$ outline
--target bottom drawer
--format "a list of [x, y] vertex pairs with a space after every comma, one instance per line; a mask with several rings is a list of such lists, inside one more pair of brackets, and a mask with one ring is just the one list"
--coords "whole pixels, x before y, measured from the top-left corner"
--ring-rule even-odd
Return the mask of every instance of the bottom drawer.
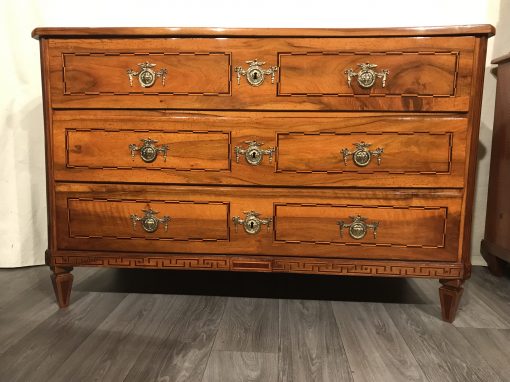
[[423, 190], [370, 190], [280, 189], [231, 187], [197, 187], [113, 185], [59, 184], [56, 191], [56, 229], [58, 250], [117, 251], [139, 253], [182, 253], [293, 256], [372, 259], [456, 261], [458, 257], [459, 233], [462, 194], [456, 190], [435, 191]]

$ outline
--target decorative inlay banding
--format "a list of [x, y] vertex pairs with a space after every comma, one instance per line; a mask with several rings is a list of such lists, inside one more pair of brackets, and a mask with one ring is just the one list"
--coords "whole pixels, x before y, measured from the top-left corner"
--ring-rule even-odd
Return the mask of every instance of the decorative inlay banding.
[[[231, 96], [231, 54], [226, 52], [129, 52], [125, 53], [115, 52], [100, 52], [94, 53], [90, 52], [70, 53], [63, 52], [62, 57], [64, 95], [164, 95], [201, 96]], [[211, 57], [211, 62], [203, 62], [199, 68], [196, 63], [193, 69], [185, 68], [178, 62], [174, 64], [166, 63], [168, 69], [165, 86], [156, 91], [152, 88], [136, 87], [131, 87], [127, 74], [128, 66], [136, 65], [142, 61], [161, 62], [165, 63], [164, 57], [181, 57], [185, 59], [189, 57]], [[181, 77], [185, 75], [189, 75], [187, 88], [193, 81], [203, 85], [198, 88], [195, 84], [195, 89], [203, 88], [216, 91], [195, 91], [184, 88], [180, 91], [172, 90], [172, 78]], [[116, 57], [120, 59], [113, 62], [118, 66], [121, 58], [133, 58], [125, 67], [110, 67], [105, 63], [103, 67], [98, 58], [107, 60], [111, 57]], [[72, 89], [78, 82], [82, 84], [91, 84], [94, 91], [77, 91]], [[69, 64], [69, 61], [78, 57], [90, 57], [89, 62]], [[79, 71], [79, 76], [74, 79], [68, 74], [73, 71]], [[212, 76], [212, 70], [221, 73], [221, 78]], [[111, 78], [111, 81], [103, 81], [102, 78]], [[224, 60], [219, 62], [217, 60], [224, 55]], [[216, 87], [210, 87], [213, 80]], [[101, 78], [101, 84], [97, 78]]]
[[[374, 52], [366, 52], [313, 51], [309, 52], [278, 52], [278, 67], [280, 67], [279, 80], [277, 86], [277, 96], [294, 96], [315, 97], [328, 96], [353, 97], [456, 97], [456, 92], [460, 53], [456, 51]], [[317, 88], [315, 92], [307, 91], [307, 86], [298, 84], [301, 79], [303, 84], [307, 84], [307, 73], [313, 70], [317, 70], [327, 64], [327, 76], [330, 84], [339, 84], [346, 80], [344, 72], [348, 68], [367, 61], [382, 65], [389, 68], [389, 85], [382, 91], [378, 87], [358, 93], [351, 90], [345, 81], [345, 87], [342, 91], [327, 91]], [[444, 82], [438, 87], [438, 82], [429, 82], [434, 88], [448, 91], [441, 91], [431, 92], [426, 89], [421, 92], [415, 90], [422, 88], [423, 83], [413, 84], [415, 75], [425, 81], [432, 81], [426, 76], [432, 73], [440, 73]], [[398, 84], [401, 89], [399, 92], [392, 92], [392, 85], [396, 86], [395, 76], [409, 76], [411, 88]], [[300, 61], [289, 63], [285, 62], [287, 57], [303, 57], [307, 60], [312, 60], [313, 64]], [[420, 70], [420, 66], [431, 68], [428, 72], [423, 73], [414, 71]], [[327, 58], [335, 60], [337, 56], [338, 63], [328, 62]], [[317, 58], [327, 60], [317, 64]], [[314, 71], [315, 77], [321, 75], [325, 76]], [[392, 59], [396, 56], [400, 57], [398, 61]], [[287, 85], [291, 90], [283, 90]], [[340, 90], [343, 86], [336, 86]], [[330, 85], [329, 90], [334, 90]], [[304, 75], [304, 78], [297, 78]]]
[[124, 268], [194, 269], [215, 270], [260, 271], [287, 273], [300, 273], [362, 276], [407, 277], [438, 278], [462, 278], [464, 274], [463, 264], [450, 264], [415, 262], [347, 260], [340, 259], [290, 258], [269, 259], [245, 258], [237, 256], [181, 255], [171, 255], [159, 256], [143, 255], [57, 255], [49, 257], [50, 266], [90, 266]]

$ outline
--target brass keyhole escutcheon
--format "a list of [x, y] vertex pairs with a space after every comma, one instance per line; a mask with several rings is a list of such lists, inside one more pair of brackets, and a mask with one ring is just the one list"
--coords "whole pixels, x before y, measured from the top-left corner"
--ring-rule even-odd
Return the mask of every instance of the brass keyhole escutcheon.
[[273, 219], [271, 217], [263, 219], [259, 217], [261, 215], [257, 212], [253, 211], [245, 211], [244, 214], [246, 215], [244, 219], [238, 216], [234, 216], [232, 219], [235, 227], [236, 233], [238, 225], [242, 225], [246, 233], [251, 234], [249, 235], [254, 235], [260, 232], [263, 225], [266, 225], [268, 232], [271, 223]]
[[270, 164], [272, 161], [274, 151], [275, 153], [275, 148], [273, 147], [267, 149], [263, 149], [259, 147], [265, 143], [253, 141], [247, 141], [245, 142], [249, 146], [245, 149], [239, 146], [236, 146], [235, 149], [236, 163], [239, 163], [240, 156], [244, 154], [247, 163], [254, 166], [259, 165], [262, 161], [264, 155], [268, 155]]
[[250, 66], [246, 69], [244, 69], [240, 66], [235, 67], [234, 71], [237, 73], [237, 81], [239, 86], [240, 82], [241, 76], [245, 76], [248, 83], [252, 86], [256, 87], [261, 86], [265, 79], [265, 75], [271, 75], [271, 83], [275, 83], [275, 74], [278, 70], [278, 66], [272, 66], [266, 69], [263, 68], [266, 62], [256, 60], [245, 61]]

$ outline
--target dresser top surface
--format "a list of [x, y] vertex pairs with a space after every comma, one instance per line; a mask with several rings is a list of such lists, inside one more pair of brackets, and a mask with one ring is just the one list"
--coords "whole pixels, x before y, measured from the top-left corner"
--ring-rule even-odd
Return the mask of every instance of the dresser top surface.
[[242, 28], [188, 27], [184, 28], [176, 27], [112, 27], [98, 28], [64, 27], [60, 28], [44, 27], [33, 29], [32, 37], [38, 39], [42, 37], [67, 38], [76, 37], [80, 38], [119, 37], [198, 37], [202, 36], [227, 37], [357, 37], [435, 36], [448, 35], [486, 35], [491, 36], [495, 34], [495, 28], [490, 24], [477, 25], [442, 26], [420, 27], [374, 28], [344, 28], [340, 29], [328, 28]]

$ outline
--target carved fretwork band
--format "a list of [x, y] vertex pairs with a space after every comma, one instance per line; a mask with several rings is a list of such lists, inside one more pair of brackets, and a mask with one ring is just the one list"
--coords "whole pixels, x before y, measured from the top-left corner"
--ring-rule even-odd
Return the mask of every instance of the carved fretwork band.
[[197, 269], [210, 270], [256, 271], [292, 273], [370, 276], [399, 277], [417, 277], [451, 279], [463, 279], [464, 271], [461, 264], [451, 263], [441, 264], [437, 263], [388, 261], [335, 259], [291, 258], [284, 257], [275, 259], [266, 258], [229, 256], [195, 255], [138, 256], [134, 255], [118, 255], [106, 256], [102, 255], [86, 256], [56, 256], [51, 257], [51, 265], [62, 267], [85, 266], [94, 266], [124, 268]]

